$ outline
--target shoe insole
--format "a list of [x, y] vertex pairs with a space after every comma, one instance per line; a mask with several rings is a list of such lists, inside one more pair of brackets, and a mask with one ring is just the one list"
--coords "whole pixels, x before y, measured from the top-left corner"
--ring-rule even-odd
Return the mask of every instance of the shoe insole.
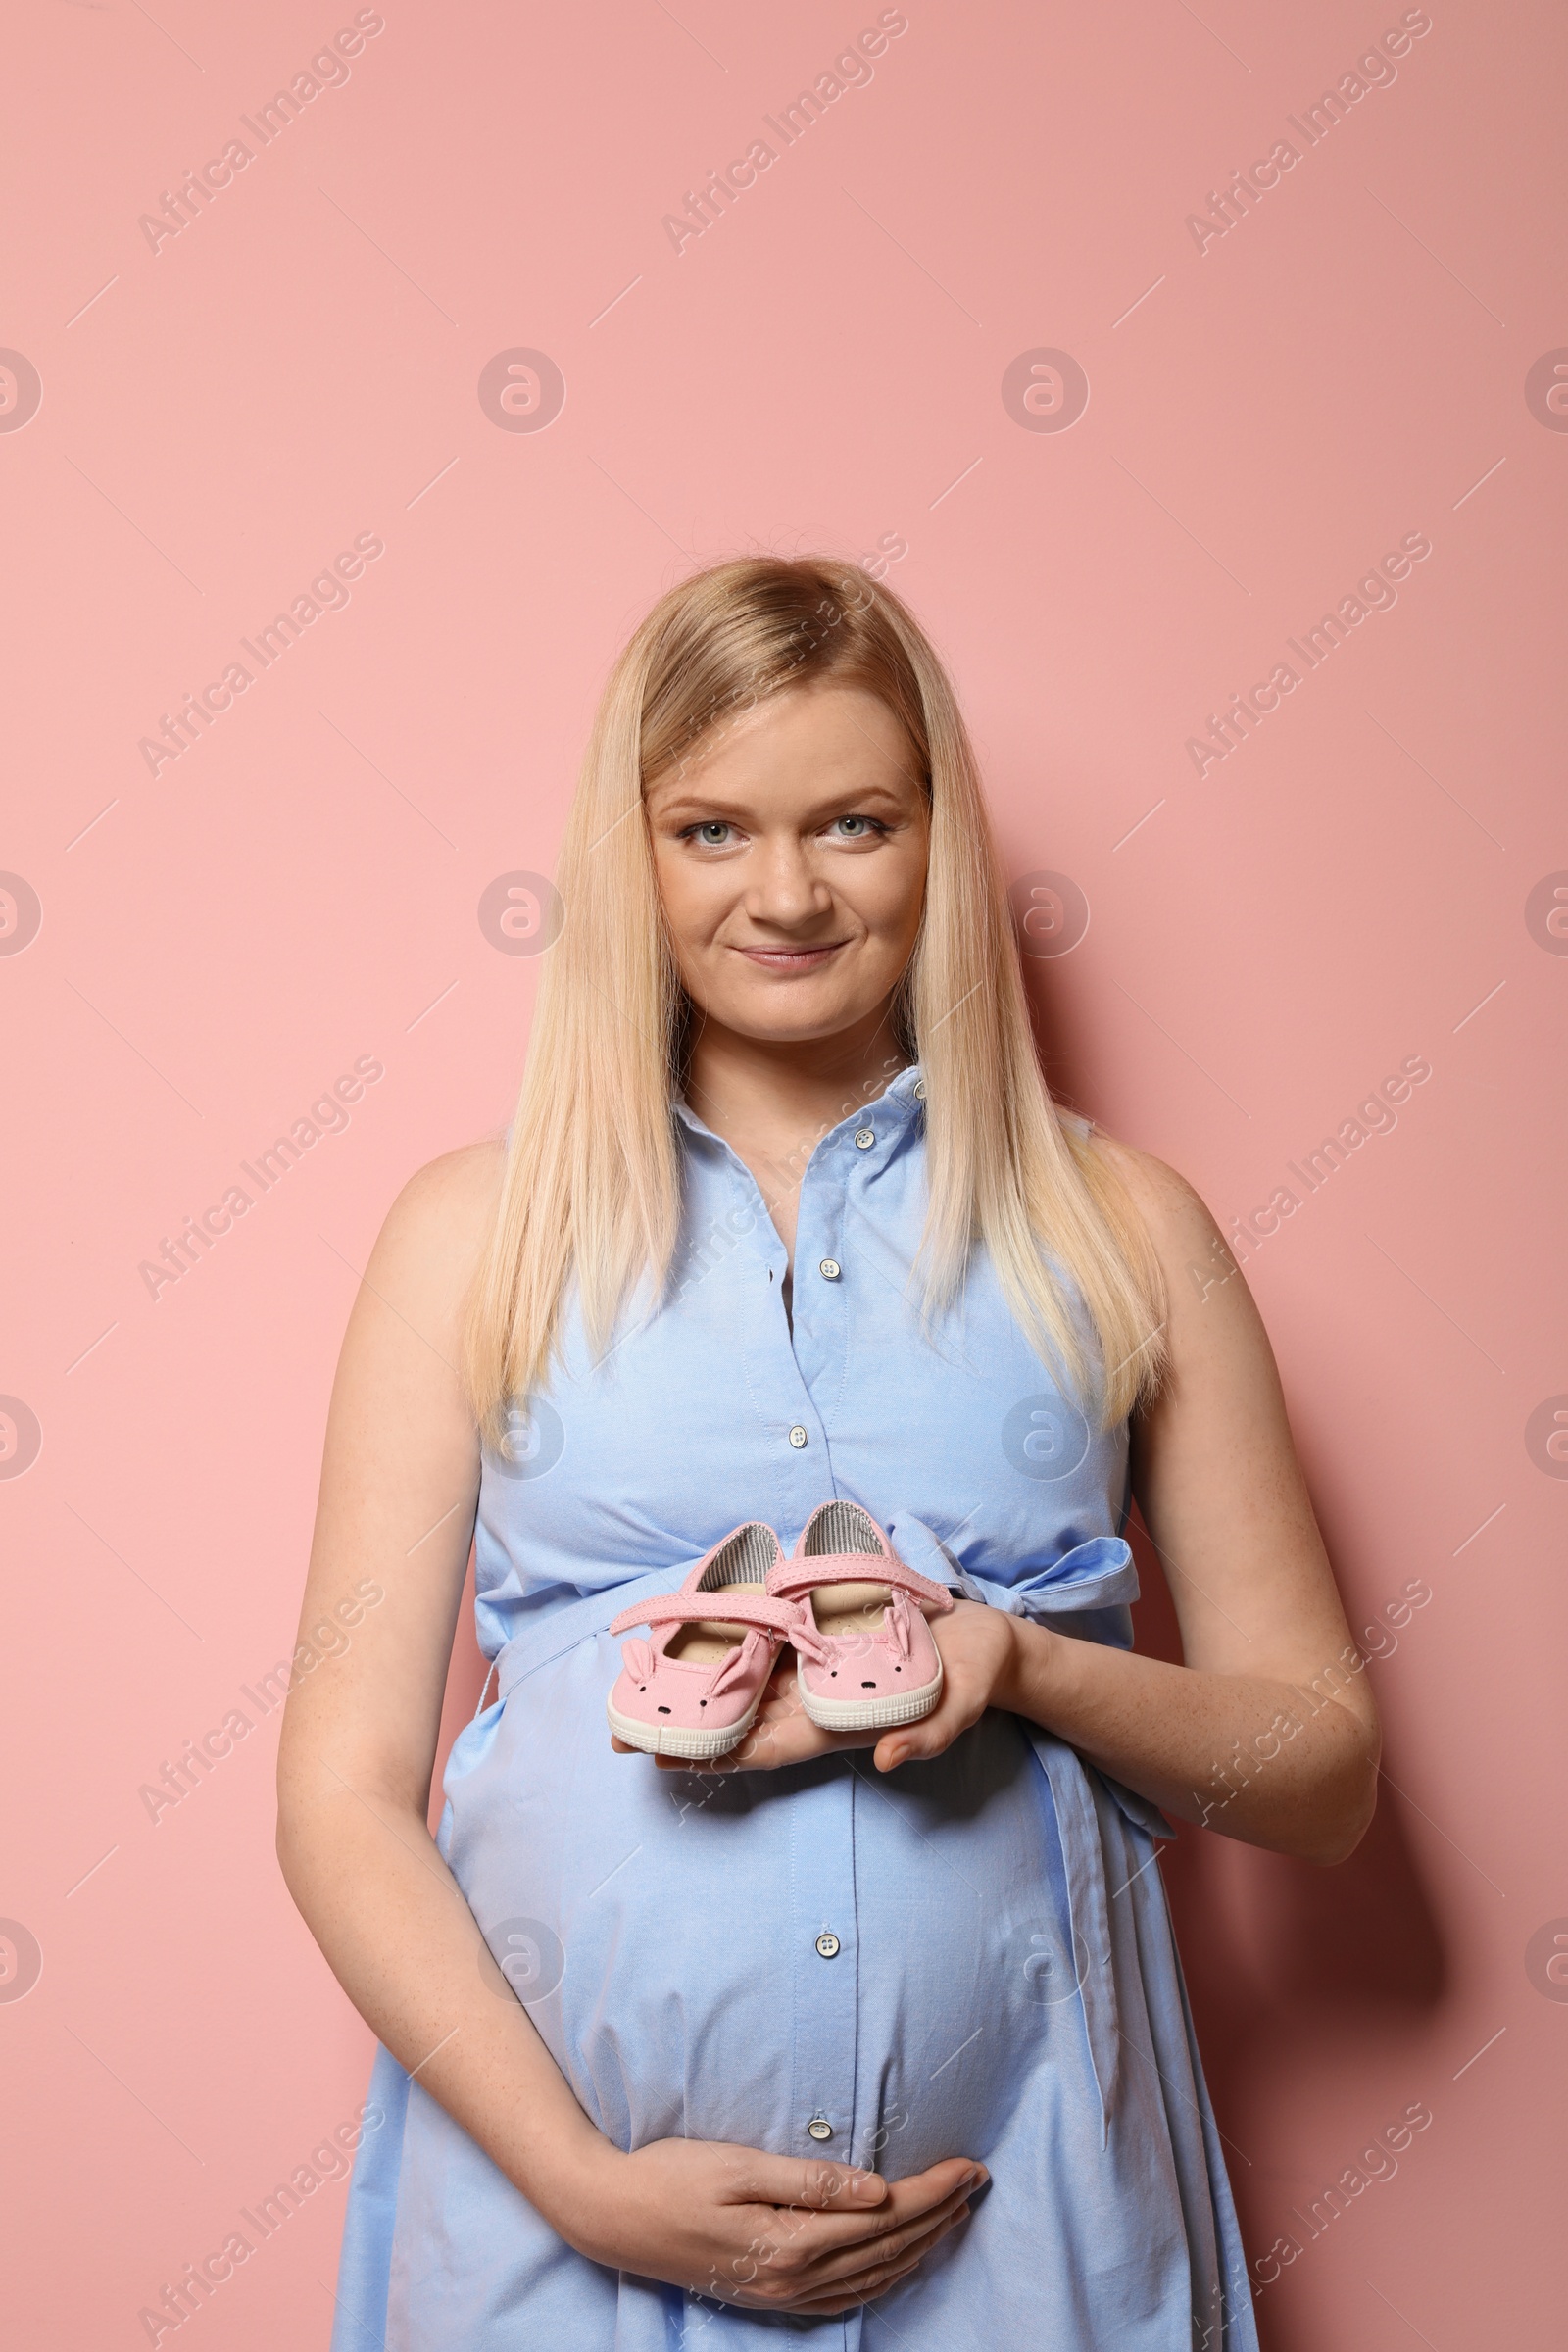
[[[695, 1620], [677, 1628], [666, 1646], [665, 1656], [689, 1663], [715, 1663], [743, 1642], [753, 1628], [715, 1618]], [[765, 1592], [765, 1586], [755, 1582], [723, 1589], [760, 1593]]]
[[884, 1619], [884, 1613], [891, 1600], [891, 1590], [885, 1585], [858, 1581], [816, 1587], [810, 1596], [816, 1623], [822, 1633], [831, 1637], [879, 1631]]

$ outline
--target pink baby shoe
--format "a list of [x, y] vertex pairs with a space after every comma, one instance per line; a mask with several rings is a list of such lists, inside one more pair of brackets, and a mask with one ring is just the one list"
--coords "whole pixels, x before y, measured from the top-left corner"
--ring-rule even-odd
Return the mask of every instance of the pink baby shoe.
[[679, 1590], [636, 1604], [617, 1615], [608, 1630], [613, 1635], [639, 1625], [651, 1627], [653, 1639], [629, 1641], [622, 1647], [622, 1669], [608, 1697], [607, 1708], [611, 1729], [622, 1741], [650, 1753], [703, 1760], [722, 1755], [739, 1744], [751, 1728], [780, 1647], [801, 1620], [802, 1610], [768, 1592], [769, 1575], [784, 1564], [778, 1537], [766, 1523], [749, 1522], [728, 1534], [694, 1567]]
[[807, 1714], [821, 1728], [838, 1731], [885, 1728], [918, 1720], [936, 1707], [942, 1689], [943, 1665], [920, 1605], [940, 1615], [954, 1607], [948, 1590], [911, 1570], [895, 1555], [882, 1529], [858, 1503], [837, 1499], [817, 1506], [787, 1562], [781, 1562], [768, 1578], [768, 1589], [778, 1599], [799, 1604], [802, 1614], [789, 1637], [799, 1656], [799, 1690]]

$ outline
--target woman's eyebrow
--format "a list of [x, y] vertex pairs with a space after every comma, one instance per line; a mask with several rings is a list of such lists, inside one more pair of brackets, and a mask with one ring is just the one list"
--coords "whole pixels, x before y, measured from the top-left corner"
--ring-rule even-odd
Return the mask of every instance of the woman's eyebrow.
[[[665, 799], [660, 795], [651, 812], [660, 822], [696, 816], [745, 820], [755, 813], [746, 803], [686, 789]], [[880, 782], [848, 785], [809, 804], [804, 813], [807, 822], [879, 802], [894, 808], [901, 807], [901, 796], [892, 788]]]

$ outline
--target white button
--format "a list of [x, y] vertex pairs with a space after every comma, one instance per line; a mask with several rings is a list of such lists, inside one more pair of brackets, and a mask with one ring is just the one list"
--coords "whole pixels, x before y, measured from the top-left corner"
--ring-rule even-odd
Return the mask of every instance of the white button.
[[830, 1932], [823, 1932], [815, 1940], [815, 1949], [819, 1956], [829, 1960], [837, 1956], [841, 1948], [840, 1939]]
[[808, 1431], [803, 1426], [797, 1425], [788, 1432], [790, 1445], [798, 1449], [805, 1447], [808, 1442]]
[[914, 1085], [913, 1094], [917, 1100], [925, 1101], [927, 1092], [925, 1083], [922, 1078]]
[[816, 2141], [825, 2141], [833, 2136], [833, 2128], [825, 2119], [818, 2117], [808, 2122], [807, 2129], [809, 2135]]
[[837, 1281], [840, 1277], [842, 1269], [838, 1261], [831, 1258], [825, 1258], [819, 1262], [819, 1271], [824, 1278], [830, 1281]]
[[863, 1151], [871, 1148], [876, 1141], [873, 1129], [865, 1128], [856, 1132], [854, 1140], [857, 1148]]

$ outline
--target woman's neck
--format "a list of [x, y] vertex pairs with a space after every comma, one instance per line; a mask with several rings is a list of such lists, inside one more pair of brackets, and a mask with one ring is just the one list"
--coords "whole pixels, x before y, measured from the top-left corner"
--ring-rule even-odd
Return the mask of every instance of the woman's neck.
[[804, 1168], [821, 1135], [853, 1111], [874, 1101], [908, 1058], [898, 1048], [885, 1005], [865, 1020], [831, 1038], [783, 1043], [749, 1038], [696, 1015], [699, 1025], [689, 1054], [685, 1100], [707, 1126], [730, 1145], [755, 1176], [775, 1226], [792, 1256], [798, 1196]]

